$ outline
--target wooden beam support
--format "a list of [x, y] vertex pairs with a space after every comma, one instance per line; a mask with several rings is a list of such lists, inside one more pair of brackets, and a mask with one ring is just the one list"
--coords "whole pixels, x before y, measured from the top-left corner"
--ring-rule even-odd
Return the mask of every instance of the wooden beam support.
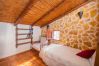
[[[34, 0], [30, 0], [30, 1], [27, 5], [23, 10], [14, 23], [14, 25], [17, 25], [18, 24], [17, 20], [21, 17], [22, 17], [25, 12], [31, 3], [33, 3]], [[35, 2], [37, 2], [36, 0]]]
[[19, 35], [29, 35], [29, 33], [23, 33], [21, 34], [16, 34]]
[[22, 45], [26, 44], [31, 43], [31, 41], [29, 42], [19, 43], [16, 45]]
[[75, 10], [81, 7], [86, 4], [87, 4], [92, 1], [95, 1], [93, 0], [87, 0], [85, 3], [81, 4], [78, 6], [68, 11], [63, 14], [62, 13], [59, 17], [58, 15], [57, 18], [55, 18], [46, 23], [46, 24], [40, 26], [42, 27], [53, 22], [54, 21], [64, 16], [64, 15], [68, 15], [66, 14], [70, 13]]
[[99, 66], [99, 42], [97, 45], [96, 53], [95, 64], [94, 66]]
[[20, 38], [18, 39], [16, 40], [21, 40], [30, 39], [32, 38]]
[[33, 22], [31, 26], [32, 26], [40, 20], [47, 15], [56, 8], [66, 0], [64, 0], [61, 2], [50, 10], [40, 17], [37, 21]]
[[32, 29], [27, 29], [21, 28], [17, 28], [17, 30], [30, 30]]
[[16, 24], [16, 49], [18, 47], [17, 42], [18, 44], [18, 39], [17, 41], [18, 36], [18, 32], [17, 28], [18, 26]]

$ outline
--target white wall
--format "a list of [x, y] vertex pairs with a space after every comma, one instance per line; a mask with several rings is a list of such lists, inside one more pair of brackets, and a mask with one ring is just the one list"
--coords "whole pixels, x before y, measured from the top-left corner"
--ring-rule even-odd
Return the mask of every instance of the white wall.
[[38, 26], [33, 26], [33, 41], [39, 41], [41, 36], [41, 28]]
[[[15, 26], [12, 24], [4, 23], [0, 22], [0, 59], [3, 58], [13, 55], [18, 53], [23, 52], [30, 49], [30, 44], [20, 45], [17, 49], [16, 46], [15, 38], [16, 39], [15, 35], [16, 37], [15, 32]], [[25, 36], [19, 36], [22, 38], [27, 37]], [[30, 26], [25, 25], [27, 26], [23, 26], [24, 27], [26, 28]], [[28, 32], [29, 31], [25, 31], [24, 32]], [[18, 25], [21, 26], [22, 27], [22, 25]], [[21, 31], [19, 32], [23, 32], [23, 31]], [[27, 41], [27, 40], [26, 39], [26, 41]], [[28, 39], [28, 41], [29, 41], [29, 40]], [[21, 40], [21, 42], [22, 42], [22, 41]]]

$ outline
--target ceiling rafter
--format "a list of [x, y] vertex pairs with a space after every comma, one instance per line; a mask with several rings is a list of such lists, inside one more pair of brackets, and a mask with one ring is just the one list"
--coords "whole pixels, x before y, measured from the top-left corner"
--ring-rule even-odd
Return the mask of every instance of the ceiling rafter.
[[[44, 14], [52, 9], [61, 2], [65, 0], [37, 0], [39, 1], [35, 3], [30, 5], [29, 7], [31, 7], [30, 11], [27, 7], [27, 11], [26, 9], [25, 13], [23, 13], [23, 16], [18, 19], [17, 22], [21, 24], [33, 25], [31, 24], [36, 21], [40, 18], [43, 16], [41, 15], [45, 15]], [[46, 2], [45, 3], [45, 1], [46, 1]], [[49, 4], [49, 5], [48, 6], [48, 4]]]
[[33, 23], [32, 22], [32, 26], [41, 19], [52, 11], [65, 1], [66, 0], [64, 0], [61, 2], [52, 9], [47, 12], [43, 15], [36, 21]]
[[14, 23], [16, 26], [18, 24], [17, 20], [21, 17], [25, 15], [24, 14], [28, 7], [28, 10], [30, 5], [33, 1], [34, 3], [38, 1], [34, 0], [30, 0], [30, 1], [23, 10], [20, 15], [19, 15]]

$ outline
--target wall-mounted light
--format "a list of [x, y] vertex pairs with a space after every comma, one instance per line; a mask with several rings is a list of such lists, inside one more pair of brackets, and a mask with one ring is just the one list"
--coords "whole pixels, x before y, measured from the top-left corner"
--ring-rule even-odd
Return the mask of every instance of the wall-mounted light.
[[80, 19], [81, 19], [83, 15], [83, 11], [79, 11], [81, 12], [78, 12], [78, 15]]
[[47, 29], [49, 29], [49, 27], [51, 26], [47, 25]]

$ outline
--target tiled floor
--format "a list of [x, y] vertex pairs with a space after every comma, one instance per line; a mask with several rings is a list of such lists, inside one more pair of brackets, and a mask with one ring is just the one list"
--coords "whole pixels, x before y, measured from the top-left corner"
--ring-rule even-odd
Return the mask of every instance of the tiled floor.
[[13, 56], [7, 58], [2, 60], [0, 60], [0, 66], [46, 66], [43, 61], [39, 58], [38, 53], [38, 52], [34, 50], [29, 50], [31, 51], [27, 51], [23, 53]]

